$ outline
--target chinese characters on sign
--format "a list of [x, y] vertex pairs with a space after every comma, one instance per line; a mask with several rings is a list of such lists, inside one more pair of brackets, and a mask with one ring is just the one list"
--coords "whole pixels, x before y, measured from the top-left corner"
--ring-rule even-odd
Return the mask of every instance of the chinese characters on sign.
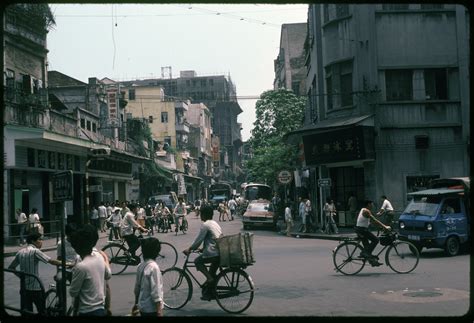
[[305, 136], [303, 138], [305, 153], [305, 158], [308, 164], [315, 164], [365, 159], [370, 157], [366, 149], [367, 135], [373, 129], [366, 127], [352, 127], [354, 128], [333, 131]]
[[116, 87], [107, 89], [107, 96], [109, 112], [109, 118], [110, 124], [114, 125], [118, 119], [118, 91]]
[[57, 173], [52, 176], [52, 181], [53, 201], [58, 202], [58, 201], [73, 200], [73, 175], [72, 171], [64, 171], [66, 172]]

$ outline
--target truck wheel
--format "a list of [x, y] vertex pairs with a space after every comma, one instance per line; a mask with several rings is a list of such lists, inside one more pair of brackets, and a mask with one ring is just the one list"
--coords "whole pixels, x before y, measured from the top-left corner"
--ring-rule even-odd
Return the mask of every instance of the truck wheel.
[[456, 256], [459, 252], [460, 248], [460, 244], [458, 239], [454, 236], [452, 236], [448, 238], [445, 245], [445, 251], [446, 255], [451, 256]]

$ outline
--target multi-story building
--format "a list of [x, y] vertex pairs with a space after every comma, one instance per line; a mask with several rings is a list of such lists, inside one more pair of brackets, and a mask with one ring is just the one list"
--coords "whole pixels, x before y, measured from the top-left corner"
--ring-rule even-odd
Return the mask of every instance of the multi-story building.
[[[424, 188], [430, 179], [439, 177], [466, 176], [470, 175], [469, 88], [469, 22], [467, 8], [452, 4], [316, 4], [309, 6], [308, 16], [307, 89], [310, 105], [304, 127], [292, 133], [289, 137], [303, 139], [305, 160], [302, 167], [310, 170], [310, 188], [313, 200], [321, 205], [326, 196], [332, 196], [338, 205], [340, 224], [354, 224], [354, 219], [345, 215], [349, 195], [352, 191], [360, 202], [369, 197], [378, 203], [380, 195], [386, 194], [398, 212], [407, 204], [407, 193]], [[332, 186], [317, 187], [317, 179], [331, 179]]]
[[[192, 103], [203, 103], [208, 107], [211, 113], [211, 125], [214, 131], [214, 135], [225, 138], [220, 140], [220, 154], [223, 158], [219, 163], [219, 169], [216, 169], [216, 178], [219, 178], [222, 173], [229, 173], [229, 170], [234, 171], [240, 167], [240, 151], [242, 142], [240, 133], [241, 127], [236, 118], [242, 111], [237, 101], [236, 94], [236, 88], [229, 76], [221, 75], [214, 75], [198, 76], [195, 71], [180, 71], [180, 77], [176, 78], [148, 79], [122, 82], [125, 84], [148, 85], [161, 86], [164, 90], [167, 98], [181, 100], [185, 101], [188, 100]], [[225, 164], [227, 159], [231, 164]], [[221, 130], [225, 132], [221, 134]]]
[[275, 89], [285, 88], [293, 91], [298, 96], [306, 94], [305, 82], [306, 80], [305, 55], [304, 45], [305, 45], [307, 26], [307, 22], [303, 23], [283, 24], [281, 28], [280, 45], [280, 50], [277, 59], [274, 60], [274, 69], [275, 73], [274, 88]]
[[[47, 26], [53, 21], [48, 5], [38, 5], [18, 4], [7, 7], [4, 17], [4, 73], [5, 77], [4, 98], [4, 224], [4, 236], [8, 237], [16, 232], [12, 227], [15, 221], [14, 209], [19, 208], [28, 214], [31, 209], [37, 208], [46, 233], [58, 232], [58, 221], [64, 214], [64, 208], [70, 221], [75, 222], [87, 222], [89, 213], [86, 207], [103, 201], [126, 200], [132, 196], [130, 186], [134, 173], [138, 173], [138, 166], [149, 159], [124, 150], [124, 143], [111, 136], [104, 135], [101, 131], [102, 126], [101, 119], [102, 113], [114, 104], [117, 111], [119, 103], [116, 95], [113, 102], [108, 98], [107, 103], [102, 99], [107, 96], [95, 78], [91, 78], [88, 83], [84, 83], [57, 72], [47, 73], [47, 51], [46, 44]], [[66, 171], [72, 173], [71, 192], [63, 207], [58, 196], [61, 191], [53, 186], [55, 175]], [[95, 158], [92, 153], [101, 151], [106, 152], [107, 157]]]
[[212, 130], [210, 121], [211, 117], [209, 109], [204, 104], [201, 103], [197, 104], [189, 104], [189, 108], [187, 112], [187, 119], [190, 125], [190, 148], [191, 158], [197, 159], [197, 166], [196, 173], [192, 174], [203, 179], [202, 187], [200, 193], [202, 197], [208, 199], [208, 194], [207, 189], [211, 183], [212, 173], [212, 163], [211, 142]]

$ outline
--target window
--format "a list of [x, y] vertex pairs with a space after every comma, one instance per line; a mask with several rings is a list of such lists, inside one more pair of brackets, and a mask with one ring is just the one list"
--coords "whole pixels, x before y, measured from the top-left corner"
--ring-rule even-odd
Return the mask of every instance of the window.
[[128, 95], [128, 99], [131, 100], [135, 100], [136, 98], [136, 96], [135, 89], [130, 89]]
[[386, 100], [391, 101], [412, 100], [413, 96], [413, 87], [412, 80], [413, 70], [385, 70], [386, 94]]
[[196, 87], [197, 83], [197, 80], [192, 80], [192, 86], [195, 87]]
[[91, 121], [87, 120], [87, 130], [89, 130], [90, 132], [91, 128]]
[[333, 102], [332, 97], [333, 99], [332, 92], [333, 94], [332, 81], [332, 77], [329, 73], [326, 78], [327, 96], [327, 109], [329, 110], [333, 109]]
[[35, 150], [31, 148], [27, 148], [27, 163], [28, 167], [35, 167]]
[[421, 4], [421, 9], [425, 10], [438, 9], [444, 9], [444, 5], [442, 4]]
[[333, 64], [327, 67], [326, 68], [326, 80], [328, 100], [328, 110], [341, 107], [352, 106], [353, 104], [352, 91], [353, 93], [352, 82], [352, 61], [347, 61], [339, 63]]
[[171, 137], [169, 136], [165, 136], [164, 139], [164, 143], [167, 144], [169, 145], [167, 146], [171, 146]]
[[190, 86], [191, 85], [191, 81], [190, 80], [186, 80], [186, 86]]
[[161, 122], [164, 123], [168, 123], [168, 112], [161, 112]]
[[383, 4], [382, 6], [383, 10], [408, 10], [409, 8], [409, 4]]
[[460, 200], [455, 198], [449, 198], [445, 200], [443, 206], [441, 213], [444, 214], [450, 214], [461, 213], [461, 211]]
[[209, 85], [212, 86], [214, 85], [214, 80], [212, 79], [209, 80]]
[[336, 18], [340, 18], [345, 17], [349, 15], [349, 5], [347, 4], [336, 4]]
[[92, 123], [92, 131], [95, 132], [97, 131], [97, 128], [96, 123]]
[[328, 22], [329, 20], [329, 6], [328, 4], [324, 4], [323, 6], [324, 22]]
[[85, 129], [85, 119], [83, 118], [81, 118], [80, 121], [81, 128]]
[[447, 73], [447, 69], [426, 69], [424, 71], [424, 75], [426, 98], [428, 100], [448, 100], [448, 90]]
[[201, 86], [204, 87], [207, 85], [206, 79], [202, 79], [201, 82]]

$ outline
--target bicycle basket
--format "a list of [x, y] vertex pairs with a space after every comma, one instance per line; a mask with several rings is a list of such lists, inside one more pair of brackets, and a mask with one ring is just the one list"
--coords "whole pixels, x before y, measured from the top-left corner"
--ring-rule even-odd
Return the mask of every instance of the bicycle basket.
[[253, 234], [248, 232], [225, 236], [217, 239], [217, 244], [220, 254], [220, 266], [224, 267], [241, 266], [251, 265], [255, 262], [255, 258], [252, 247], [253, 243]]
[[380, 244], [384, 246], [390, 245], [396, 239], [396, 235], [392, 234], [387, 234], [389, 235], [384, 235], [380, 236]]

